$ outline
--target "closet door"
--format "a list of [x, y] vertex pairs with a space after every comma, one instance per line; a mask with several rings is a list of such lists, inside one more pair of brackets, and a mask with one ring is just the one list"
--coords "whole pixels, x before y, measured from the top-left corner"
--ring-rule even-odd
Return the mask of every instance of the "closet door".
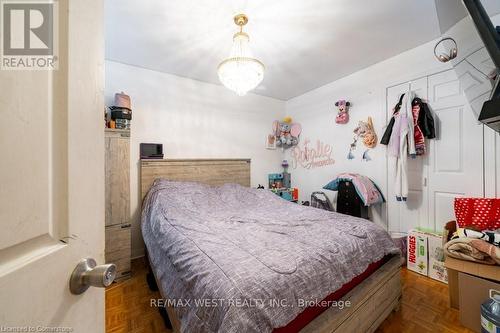
[[438, 138], [430, 141], [428, 186], [429, 192], [429, 210], [430, 214], [429, 227], [440, 231], [445, 223], [454, 219], [453, 201], [455, 197], [470, 196], [481, 197], [483, 193], [483, 128], [478, 122], [465, 97], [464, 91], [474, 88], [474, 82], [470, 80], [470, 84], [465, 84], [462, 79], [462, 85], [453, 69], [429, 77], [429, 104], [434, 114]]
[[[388, 178], [388, 191], [387, 195], [388, 215], [388, 227], [389, 231], [401, 231], [405, 232], [417, 226], [426, 226], [428, 223], [428, 193], [425, 184], [425, 180], [427, 176], [427, 157], [425, 156], [414, 159], [408, 158], [408, 169], [409, 191], [407, 202], [396, 202], [394, 184], [396, 173], [395, 159], [389, 156], [387, 161], [388, 170], [387, 174]], [[387, 88], [387, 124], [392, 116], [394, 106], [399, 100], [400, 96], [408, 91], [409, 83], [406, 83]], [[419, 97], [425, 100], [427, 99], [427, 78], [422, 78], [411, 82], [411, 90]]]

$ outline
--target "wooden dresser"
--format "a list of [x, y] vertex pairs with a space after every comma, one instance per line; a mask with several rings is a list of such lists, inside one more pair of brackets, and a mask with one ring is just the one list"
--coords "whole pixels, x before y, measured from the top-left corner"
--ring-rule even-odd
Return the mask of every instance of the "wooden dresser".
[[119, 281], [130, 277], [131, 269], [131, 235], [130, 212], [130, 130], [106, 129], [105, 134], [105, 247], [105, 257], [106, 263], [114, 263], [117, 267], [117, 273], [115, 281]]

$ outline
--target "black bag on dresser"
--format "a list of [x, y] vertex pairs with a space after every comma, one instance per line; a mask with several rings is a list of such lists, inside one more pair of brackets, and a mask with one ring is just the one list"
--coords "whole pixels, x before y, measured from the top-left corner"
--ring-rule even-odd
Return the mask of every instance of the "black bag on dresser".
[[337, 199], [337, 212], [340, 213], [363, 218], [368, 219], [368, 207], [364, 205], [362, 200], [357, 193], [355, 188], [351, 181], [344, 180], [339, 183]]

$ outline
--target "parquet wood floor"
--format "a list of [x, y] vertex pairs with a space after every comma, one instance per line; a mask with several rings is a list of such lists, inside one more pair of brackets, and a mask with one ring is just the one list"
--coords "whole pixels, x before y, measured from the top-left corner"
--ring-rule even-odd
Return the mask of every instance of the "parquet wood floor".
[[[404, 269], [402, 270], [403, 292], [402, 304], [399, 311], [391, 314], [383, 323], [376, 333], [392, 333], [409, 332], [428, 333], [441, 332], [445, 333], [460, 332], [471, 332], [459, 324], [458, 311], [448, 307], [448, 286], [441, 283]], [[132, 261], [132, 277], [127, 280], [114, 284], [106, 289], [106, 333], [172, 333], [165, 326], [157, 308], [150, 306], [150, 300], [159, 298], [161, 294], [149, 290], [146, 280], [147, 266], [145, 259], [141, 258]]]

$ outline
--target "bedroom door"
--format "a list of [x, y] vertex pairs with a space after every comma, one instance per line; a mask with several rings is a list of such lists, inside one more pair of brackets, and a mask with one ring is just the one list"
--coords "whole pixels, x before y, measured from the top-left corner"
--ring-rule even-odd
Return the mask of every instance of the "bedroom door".
[[1, 20], [3, 34], [0, 77], [0, 225], [0, 325], [2, 330], [51, 331], [66, 332], [104, 332], [104, 289], [91, 288], [81, 295], [70, 294], [69, 285], [70, 276], [80, 259], [90, 257], [103, 264], [104, 244], [104, 181], [103, 78], [104, 53], [103, 28], [103, 1], [67, 0], [51, 1], [11, 1], [1, 0], [2, 18], [9, 17], [7, 21]]

